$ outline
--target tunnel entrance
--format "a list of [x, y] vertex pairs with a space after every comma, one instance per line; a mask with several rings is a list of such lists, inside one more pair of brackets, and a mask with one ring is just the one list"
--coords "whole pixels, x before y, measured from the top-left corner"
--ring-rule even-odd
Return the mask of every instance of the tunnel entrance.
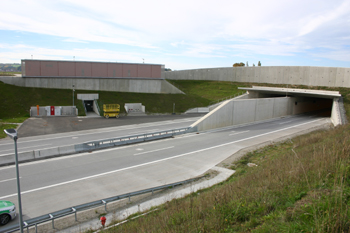
[[84, 100], [84, 104], [87, 112], [93, 112], [94, 111], [93, 108], [93, 102], [95, 101], [91, 100]]
[[343, 99], [338, 91], [328, 91], [318, 90], [302, 89], [282, 88], [270, 87], [254, 86], [251, 88], [238, 88], [240, 89], [247, 90], [247, 99], [268, 98], [278, 98], [284, 97], [289, 98], [289, 107], [291, 115], [304, 114], [317, 115], [323, 117], [330, 117], [334, 125], [341, 124], [346, 121], [344, 114], [342, 109], [343, 107], [342, 101], [339, 100]]

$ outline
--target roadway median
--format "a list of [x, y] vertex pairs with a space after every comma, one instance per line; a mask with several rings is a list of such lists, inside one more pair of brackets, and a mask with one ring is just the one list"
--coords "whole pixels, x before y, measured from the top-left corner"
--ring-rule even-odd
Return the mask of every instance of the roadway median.
[[[177, 135], [183, 134], [191, 132], [191, 127], [186, 127], [184, 128], [180, 128], [168, 130], [142, 134], [125, 136], [123, 137], [113, 138], [86, 142], [79, 144], [70, 145], [58, 147], [46, 148], [38, 150], [29, 151], [18, 153], [19, 162], [27, 162], [55, 157], [87, 152], [113, 147], [132, 144], [145, 142], [155, 140], [163, 139], [173, 137]], [[0, 166], [3, 166], [15, 164], [15, 158], [14, 154], [7, 154], [0, 157]]]

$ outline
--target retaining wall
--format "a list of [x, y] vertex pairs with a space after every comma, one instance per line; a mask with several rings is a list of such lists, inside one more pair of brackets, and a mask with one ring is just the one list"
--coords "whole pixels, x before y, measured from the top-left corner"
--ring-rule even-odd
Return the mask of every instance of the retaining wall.
[[165, 72], [165, 78], [172, 80], [203, 80], [220, 81], [243, 82], [260, 83], [283, 84], [315, 86], [342, 87], [350, 87], [350, 68], [324, 67], [298, 66], [262, 66], [260, 67], [257, 66], [253, 67], [231, 67], [217, 68], [195, 69], [191, 70], [169, 71]]
[[213, 129], [254, 122], [266, 120], [285, 116], [293, 114], [293, 104], [295, 101], [295, 97], [282, 97], [278, 98], [250, 99], [236, 99], [228, 100], [224, 102], [218, 107], [213, 111], [208, 114], [190, 126], [194, 129], [198, 131], [203, 131]]
[[13, 77], [1, 76], [0, 81], [9, 84], [26, 87], [50, 88], [63, 89], [72, 89], [74, 84], [74, 89], [83, 90], [95, 90], [108, 91], [125, 92], [148, 93], [156, 93], [179, 94], [184, 94], [183, 92], [165, 80], [163, 79], [139, 79], [117, 78], [47, 78], [43, 77], [37, 78], [33, 78]]

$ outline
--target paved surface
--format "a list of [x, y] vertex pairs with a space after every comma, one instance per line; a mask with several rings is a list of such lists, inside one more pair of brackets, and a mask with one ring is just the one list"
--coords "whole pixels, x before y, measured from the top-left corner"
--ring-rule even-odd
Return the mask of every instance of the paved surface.
[[59, 133], [77, 131], [83, 130], [96, 129], [128, 125], [140, 124], [145, 123], [162, 121], [180, 119], [192, 117], [197, 117], [205, 115], [203, 114], [185, 114], [181, 115], [160, 115], [138, 116], [120, 116], [120, 119], [112, 118], [106, 119], [102, 117], [46, 117], [38, 118], [32, 117], [25, 121], [21, 126], [18, 131], [18, 137], [25, 137]]
[[[173, 190], [169, 190], [159, 195], [149, 200], [139, 203], [134, 204], [116, 212], [110, 211], [106, 216], [106, 229], [116, 226], [121, 224], [111, 225], [112, 221], [117, 221], [125, 220], [129, 216], [140, 212], [149, 211], [152, 207], [156, 207], [167, 202], [177, 198], [181, 198], [194, 192], [207, 188], [224, 181], [232, 175], [235, 171], [227, 169], [220, 167], [214, 167], [210, 169], [218, 173], [218, 174], [213, 177], [209, 179], [202, 179], [201, 181], [185, 185], [185, 187], [181, 186]], [[93, 219], [76, 225], [72, 227], [67, 228], [58, 232], [73, 233], [84, 232], [92, 229], [95, 230], [101, 229], [101, 224], [97, 217]], [[74, 218], [73, 214], [70, 218]]]
[[[174, 138], [96, 151], [89, 153], [82, 153], [74, 155], [21, 164], [20, 167], [21, 185], [24, 219], [32, 218], [46, 213], [55, 211], [72, 206], [126, 193], [189, 179], [202, 174], [241, 149], [246, 147], [271, 141], [327, 122], [330, 118], [310, 117], [293, 117], [234, 128], [222, 129], [206, 133], [181, 135]], [[16, 203], [16, 187], [14, 166], [0, 167], [0, 180], [1, 184], [0, 199], [6, 199]], [[40, 200], [40, 206], [36, 201]]]
[[[138, 135], [153, 132], [189, 127], [193, 123], [201, 117], [192, 117], [185, 118], [181, 117], [174, 117], [173, 119], [167, 120], [170, 117], [157, 117], [159, 121], [145, 123], [113, 126], [101, 128], [83, 130], [68, 132], [42, 135], [27, 137], [19, 137], [17, 144], [18, 146], [19, 157], [21, 158], [23, 152], [27, 152], [47, 150], [54, 148], [80, 144], [85, 142], [102, 140], [114, 138], [123, 137], [130, 135]], [[5, 161], [7, 156], [12, 156], [14, 152], [13, 141], [9, 137], [0, 140], [0, 162], [1, 162], [2, 155]], [[72, 120], [77, 120], [81, 127], [90, 126], [85, 122], [94, 122], [89, 119], [73, 118]], [[62, 125], [61, 118], [60, 121], [54, 121], [51, 128], [55, 131], [61, 130], [60, 126]], [[146, 119], [137, 117], [125, 122], [140, 122], [140, 119], [144, 120]], [[112, 123], [116, 120], [110, 121], [107, 119], [103, 119], [102, 123]], [[28, 119], [28, 123], [34, 123], [33, 119]], [[95, 118], [95, 122], [102, 120], [99, 118]], [[43, 128], [36, 129], [40, 132], [40, 130], [45, 131]], [[93, 124], [94, 126], [98, 126], [98, 124]], [[18, 130], [21, 131], [22, 127]], [[151, 118], [153, 121], [155, 118]]]

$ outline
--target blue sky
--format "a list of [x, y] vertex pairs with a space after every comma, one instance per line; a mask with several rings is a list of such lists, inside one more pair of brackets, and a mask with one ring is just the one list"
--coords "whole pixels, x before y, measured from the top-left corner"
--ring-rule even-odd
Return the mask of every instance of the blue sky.
[[73, 60], [84, 61], [97, 61], [164, 64], [168, 68], [175, 70], [214, 67], [228, 67], [237, 62], [247, 62], [251, 66], [261, 60], [262, 66], [317, 66], [350, 67], [350, 0], [283, 0], [247, 1], [225, 0], [184, 0], [171, 1], [150, 0], [146, 1], [134, 0], [127, 1], [111, 0], [1, 0], [2, 13], [0, 15], [0, 63], [19, 63], [21, 59]]

